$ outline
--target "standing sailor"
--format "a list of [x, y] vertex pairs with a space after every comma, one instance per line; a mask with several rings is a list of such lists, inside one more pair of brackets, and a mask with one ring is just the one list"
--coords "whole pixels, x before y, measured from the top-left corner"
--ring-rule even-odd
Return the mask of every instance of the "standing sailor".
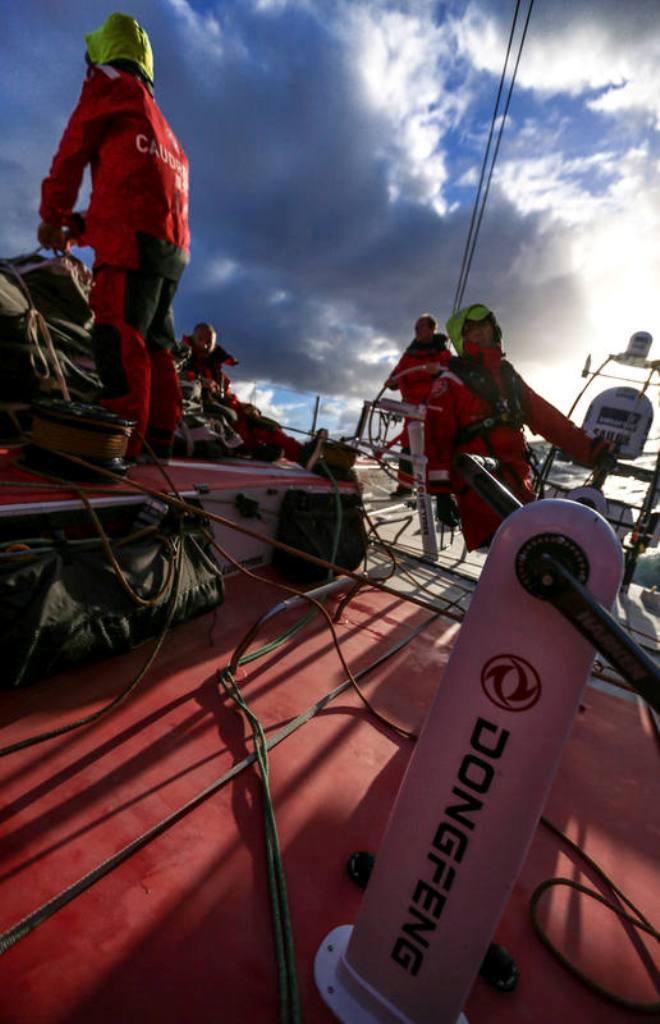
[[[393, 390], [400, 390], [403, 402], [416, 405], [427, 402], [434, 378], [433, 374], [448, 363], [451, 355], [446, 345], [447, 336], [437, 331], [437, 322], [431, 314], [426, 313], [419, 316], [414, 326], [415, 336], [402, 355], [388, 379], [385, 386]], [[398, 485], [391, 497], [404, 497], [412, 494], [412, 465], [406, 456], [410, 454], [408, 431], [408, 425], [406, 420], [401, 437], [401, 455], [398, 472]], [[437, 371], [433, 369], [437, 364]]]
[[[137, 431], [128, 443], [127, 458], [136, 459], [142, 445], [139, 434], [146, 437], [159, 457], [170, 455], [174, 431], [181, 414], [181, 394], [170, 349], [176, 343], [171, 305], [179, 280], [189, 258], [188, 197], [188, 160], [153, 97], [153, 57], [148, 35], [133, 17], [113, 12], [99, 29], [85, 36], [89, 68], [78, 103], [65, 130], [47, 178], [43, 181], [38, 238], [43, 247], [62, 251], [74, 242], [95, 248], [94, 279], [90, 302], [95, 318], [93, 341], [96, 365], [103, 387], [101, 404], [112, 412], [136, 422]], [[89, 209], [82, 215], [73, 211], [85, 167], [90, 164], [92, 187]]]

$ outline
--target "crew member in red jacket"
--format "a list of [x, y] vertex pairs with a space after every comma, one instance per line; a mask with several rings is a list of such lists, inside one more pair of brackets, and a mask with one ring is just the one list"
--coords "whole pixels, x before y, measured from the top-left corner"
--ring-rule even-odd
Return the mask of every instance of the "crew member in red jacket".
[[200, 380], [204, 393], [204, 397], [219, 401], [228, 408], [233, 409], [237, 416], [241, 403], [237, 396], [233, 393], [229, 376], [223, 370], [223, 365], [236, 366], [240, 362], [217, 343], [217, 333], [211, 324], [201, 321], [194, 328], [191, 334], [183, 336], [182, 343], [190, 350], [182, 371], [183, 377], [187, 380]]
[[495, 458], [498, 463], [497, 477], [522, 503], [535, 500], [523, 429], [523, 424], [566, 452], [573, 460], [590, 467], [609, 455], [610, 445], [599, 438], [592, 438], [531, 389], [504, 358], [501, 330], [492, 311], [482, 304], [473, 304], [454, 314], [447, 322], [447, 331], [460, 357], [451, 359], [446, 370], [433, 383], [429, 400], [425, 432], [428, 463], [429, 492], [439, 495], [438, 516], [442, 518], [443, 503], [448, 503], [450, 491], [456, 496], [465, 542], [469, 550], [489, 543], [499, 524], [499, 517], [467, 484], [451, 463], [455, 454], [463, 452]]
[[[188, 198], [188, 160], [153, 97], [153, 57], [148, 36], [134, 18], [114, 12], [98, 30], [86, 35], [88, 70], [78, 104], [70, 119], [42, 189], [38, 238], [42, 246], [62, 251], [74, 243], [95, 248], [94, 279], [90, 302], [95, 317], [93, 340], [96, 365], [103, 387], [102, 406], [133, 421], [161, 458], [170, 454], [175, 427], [181, 414], [181, 394], [170, 349], [176, 343], [171, 305], [181, 275], [189, 259]], [[83, 216], [73, 212], [85, 166], [91, 167], [92, 190], [89, 208]], [[127, 458], [136, 458], [142, 443], [136, 432], [128, 443]]]
[[182, 372], [187, 379], [200, 379], [207, 398], [233, 411], [235, 419], [232, 425], [244, 442], [239, 452], [264, 461], [273, 461], [282, 455], [290, 461], [300, 461], [303, 454], [303, 446], [294, 438], [284, 432], [276, 421], [263, 416], [257, 407], [249, 403], [242, 402], [232, 390], [230, 379], [223, 369], [223, 365], [238, 365], [238, 361], [217, 344], [217, 332], [211, 324], [203, 322], [197, 324], [190, 336], [184, 336], [183, 342], [191, 348], [191, 355]]
[[[418, 318], [414, 327], [415, 335], [386, 382], [386, 386], [392, 390], [400, 390], [403, 401], [416, 405], [427, 402], [434, 378], [434, 372], [428, 368], [433, 364], [440, 368], [446, 365], [450, 358], [450, 353], [446, 345], [447, 336], [437, 331], [437, 322], [431, 314], [425, 313]], [[392, 497], [404, 497], [412, 494], [412, 466], [409, 460], [401, 458], [399, 464], [397, 489], [392, 493]], [[405, 420], [401, 440], [401, 456], [409, 454], [408, 424]]]

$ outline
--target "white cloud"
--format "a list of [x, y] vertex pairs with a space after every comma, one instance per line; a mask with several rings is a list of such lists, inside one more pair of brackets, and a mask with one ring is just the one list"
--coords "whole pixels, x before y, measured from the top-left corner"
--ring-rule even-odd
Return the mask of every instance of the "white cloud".
[[[316, 400], [316, 394], [296, 392], [292, 389], [274, 387], [268, 383], [252, 380], [232, 381], [233, 391], [242, 402], [255, 405], [263, 416], [273, 419], [286, 429], [287, 427], [305, 431], [311, 428]], [[333, 403], [327, 404], [322, 402], [319, 411], [328, 414]], [[332, 414], [334, 427], [335, 414], [333, 410]], [[343, 408], [345, 403], [338, 403]]]
[[286, 8], [293, 8], [310, 9], [313, 5], [310, 0], [254, 0], [254, 8], [259, 13], [278, 13]]
[[540, 215], [538, 232], [520, 246], [509, 273], [513, 286], [507, 318], [510, 323], [511, 356], [531, 385], [564, 410], [577, 391], [581, 367], [588, 352], [598, 364], [608, 355], [625, 350], [629, 336], [636, 330], [650, 330], [658, 347], [660, 340], [660, 311], [657, 298], [657, 283], [660, 277], [660, 180], [656, 163], [649, 161], [645, 150], [634, 150], [625, 155], [618, 167], [618, 175], [602, 199], [582, 197], [583, 215], [571, 220], [566, 211], [549, 204]]
[[587, 223], [597, 215], [619, 206], [614, 189], [603, 189], [601, 182], [614, 177], [617, 183], [625, 178], [625, 168], [614, 161], [612, 154], [605, 152], [586, 158], [567, 160], [559, 152], [537, 158], [506, 160], [496, 170], [496, 180], [499, 188], [521, 213], [548, 212], [567, 223], [574, 224]]
[[223, 34], [221, 25], [218, 19], [212, 12], [200, 13], [194, 10], [189, 0], [167, 0], [171, 8], [180, 21], [186, 34], [186, 46], [184, 52], [190, 54], [193, 60], [197, 61], [200, 57], [216, 60], [223, 56]]
[[455, 184], [459, 187], [471, 188], [477, 185], [478, 179], [477, 167], [473, 167], [468, 169], [465, 173], [460, 176]]
[[604, 25], [591, 21], [585, 24], [567, 24], [550, 36], [536, 34], [532, 22], [517, 76], [517, 84], [524, 88], [530, 88], [545, 93], [564, 93], [575, 96], [589, 89], [595, 89], [622, 84], [633, 69], [630, 56], [615, 48], [613, 40]]
[[647, 70], [646, 74], [639, 66], [636, 71], [637, 77], [632, 81], [626, 81], [622, 86], [610, 88], [595, 100], [589, 101], [587, 105], [590, 109], [608, 114], [624, 114], [629, 111], [645, 113], [652, 119], [655, 130], [660, 132], [660, 76], [658, 72], [658, 65], [660, 61], [659, 53], [652, 68]]
[[469, 101], [468, 94], [449, 91], [445, 67], [449, 66], [450, 45], [448, 28], [435, 26], [430, 7], [418, 6], [413, 14], [384, 5], [345, 4], [346, 18], [341, 29], [367, 104], [384, 119], [381, 154], [387, 165], [388, 191], [391, 203], [401, 198], [424, 202], [442, 216], [448, 208], [443, 192], [448, 176], [442, 143], [445, 130], [457, 121]]
[[[629, 0], [625, 5], [616, 0], [599, 0], [598, 5], [586, 0], [575, 0], [570, 6], [544, 8], [538, 4], [532, 13], [516, 80], [516, 88], [531, 89], [546, 96], [563, 94], [574, 97], [596, 90], [604, 90], [600, 97], [588, 97], [587, 104], [590, 109], [613, 115], [634, 111], [647, 114], [654, 120], [656, 129], [660, 131], [660, 26], [657, 3], [644, 0]], [[456, 29], [461, 52], [479, 69], [488, 71], [499, 78], [502, 69], [510, 27], [509, 19], [473, 0]], [[526, 5], [522, 5], [512, 51], [514, 59], [521, 35]], [[509, 74], [514, 65], [510, 59]]]
[[224, 284], [231, 280], [239, 271], [239, 264], [234, 260], [224, 257], [220, 257], [215, 259], [210, 260], [199, 280], [200, 287], [206, 288], [213, 285], [219, 285]]
[[[592, 335], [600, 352], [624, 350], [631, 333], [636, 330], [650, 330], [656, 340], [656, 348], [660, 341], [660, 314], [657, 291], [660, 278], [660, 181], [641, 190], [642, 179], [638, 176], [637, 187], [626, 181], [626, 193], [632, 200], [625, 216], [599, 219], [575, 241], [575, 252], [579, 265], [586, 314]], [[604, 339], [615, 348], [605, 349]]]
[[371, 366], [376, 366], [380, 364], [390, 365], [397, 360], [400, 354], [400, 348], [393, 345], [390, 339], [382, 336], [373, 339], [371, 343], [373, 347], [359, 352], [357, 358], [359, 362]]
[[327, 427], [331, 432], [332, 436], [352, 437], [358, 424], [363, 405], [362, 399], [350, 398], [346, 399], [325, 399], [321, 401], [319, 412], [319, 425]]

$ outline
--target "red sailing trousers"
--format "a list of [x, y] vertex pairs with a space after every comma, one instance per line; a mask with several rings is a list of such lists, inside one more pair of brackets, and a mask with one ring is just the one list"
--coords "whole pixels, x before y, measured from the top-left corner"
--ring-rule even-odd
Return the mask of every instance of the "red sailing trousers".
[[171, 303], [177, 284], [159, 275], [102, 265], [95, 268], [90, 304], [95, 316], [93, 338], [96, 366], [103, 385], [101, 401], [103, 407], [136, 423], [136, 429], [130, 439], [126, 456], [135, 459], [142, 448], [141, 436], [145, 437], [158, 456], [167, 457], [170, 453], [175, 429], [182, 413], [182, 400], [174, 362], [168, 347], [175, 341], [171, 310]]

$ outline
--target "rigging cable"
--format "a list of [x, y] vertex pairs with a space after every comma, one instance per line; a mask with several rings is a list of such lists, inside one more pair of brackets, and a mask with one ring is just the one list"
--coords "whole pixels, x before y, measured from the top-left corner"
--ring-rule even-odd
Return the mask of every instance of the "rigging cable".
[[504, 128], [512, 96], [534, 2], [530, 0], [514, 67], [489, 170], [486, 174], [491, 146], [510, 55], [518, 17], [521, 0], [517, 0], [515, 8], [503, 67], [492, 117], [486, 149], [484, 156], [470, 223], [454, 298], [452, 312], [456, 312], [461, 306], [478, 238], [490, 188], [491, 181], [498, 155]]

